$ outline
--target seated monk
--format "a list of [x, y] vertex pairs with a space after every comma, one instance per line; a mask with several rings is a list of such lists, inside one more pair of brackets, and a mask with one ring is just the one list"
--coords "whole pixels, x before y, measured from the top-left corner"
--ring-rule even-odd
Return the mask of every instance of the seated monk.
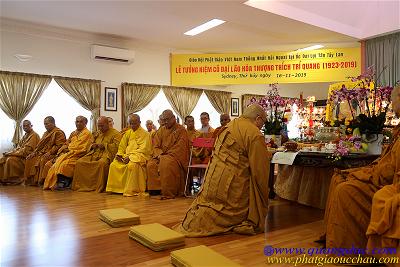
[[0, 182], [6, 184], [21, 184], [24, 180], [25, 160], [28, 155], [33, 152], [40, 140], [39, 135], [33, 131], [31, 122], [28, 120], [24, 120], [22, 124], [25, 134], [19, 142], [16, 148], [11, 151], [3, 153], [4, 157], [0, 158]]
[[40, 141], [33, 152], [27, 156], [25, 164], [24, 176], [27, 184], [34, 185], [42, 185], [46, 177], [47, 171], [45, 174], [45, 164], [49, 161], [55, 158], [60, 147], [65, 143], [66, 139], [64, 132], [60, 129], [55, 126], [55, 119], [51, 116], [49, 116], [44, 119], [44, 124], [46, 131], [43, 135]]
[[220, 133], [215, 141], [214, 152], [208, 167], [202, 188], [197, 197], [193, 202], [181, 224], [174, 228], [189, 237], [195, 237], [215, 235], [232, 231], [243, 234], [254, 234], [264, 231], [265, 218], [268, 210], [268, 180], [271, 155], [266, 148], [264, 136], [259, 132], [266, 120], [266, 114], [260, 105], [254, 103], [246, 109], [240, 118], [234, 120]]
[[85, 156], [77, 160], [72, 183], [72, 190], [83, 191], [93, 191], [100, 192], [104, 191], [107, 184], [110, 163], [112, 162], [117, 152], [119, 143], [121, 139], [121, 134], [116, 129], [112, 128], [107, 120], [107, 117], [102, 116], [98, 118], [97, 123], [98, 130], [94, 135], [89, 151]]
[[183, 195], [185, 183], [186, 172], [189, 159], [189, 148], [188, 137], [185, 128], [177, 123], [174, 115], [171, 110], [165, 110], [162, 115], [164, 126], [158, 130], [154, 137], [152, 156], [147, 165], [148, 183], [148, 190], [151, 191], [161, 190], [161, 199], [168, 199]]
[[145, 195], [147, 174], [146, 173], [146, 164], [150, 157], [151, 151], [151, 141], [150, 134], [140, 126], [141, 123], [139, 115], [135, 114], [131, 114], [128, 118], [128, 122], [130, 126], [130, 129], [126, 131], [122, 138], [118, 148], [118, 151], [114, 160], [110, 165], [109, 176], [106, 189], [106, 192], [123, 193], [123, 196], [132, 196]]
[[[375, 193], [386, 185], [392, 185], [400, 170], [400, 126], [397, 126], [394, 130], [392, 143], [382, 154], [378, 159], [368, 166], [364, 167], [339, 171], [332, 176], [325, 213], [326, 233], [326, 246], [332, 248], [349, 248], [353, 247], [364, 248], [367, 246], [367, 228], [370, 223], [372, 207], [372, 201]], [[400, 114], [400, 87], [398, 86], [392, 92], [392, 107], [398, 117]]]
[[91, 132], [86, 128], [88, 120], [82, 116], [77, 116], [75, 122], [76, 130], [72, 132], [70, 136], [63, 146], [59, 150], [54, 164], [50, 161], [46, 163], [47, 167], [51, 166], [47, 174], [44, 184], [43, 189], [60, 189], [69, 187], [73, 178], [75, 165], [78, 159], [84, 155], [85, 155], [89, 147], [92, 136]]
[[227, 114], [225, 113], [220, 115], [220, 122], [221, 126], [217, 127], [214, 131], [212, 135], [212, 139], [213, 138], [215, 139], [218, 135], [219, 133], [223, 128], [224, 127], [231, 121], [230, 116]]
[[207, 138], [211, 138], [214, 130], [209, 124], [209, 119], [210, 121], [209, 114], [206, 112], [202, 112], [200, 116], [200, 118], [202, 126], [199, 130], [203, 135], [202, 137]]

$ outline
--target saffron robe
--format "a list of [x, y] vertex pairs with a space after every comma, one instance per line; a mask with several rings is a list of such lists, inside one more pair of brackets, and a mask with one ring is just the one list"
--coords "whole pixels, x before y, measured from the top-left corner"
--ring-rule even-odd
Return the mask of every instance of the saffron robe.
[[368, 166], [364, 167], [338, 171], [334, 174], [331, 181], [325, 213], [326, 233], [327, 247], [334, 248], [332, 247], [350, 248], [353, 246], [363, 248], [367, 247], [367, 228], [370, 222], [372, 204], [372, 200], [375, 193], [386, 185], [393, 185], [393, 178], [400, 170], [400, 149], [399, 126], [394, 131], [392, 143], [378, 159]]
[[[43, 173], [44, 165], [50, 160], [55, 158], [60, 147], [65, 143], [66, 139], [65, 133], [59, 128], [56, 127], [49, 132], [46, 131], [43, 135], [40, 141], [37, 145], [34, 151], [35, 157], [26, 160], [25, 165], [24, 176], [28, 183], [34, 185], [42, 184], [46, 177]], [[50, 155], [46, 158], [45, 156], [46, 154]]]
[[204, 182], [197, 197], [193, 202], [181, 224], [175, 227], [176, 230], [190, 237], [210, 236], [231, 231], [244, 234], [252, 234], [264, 231], [266, 217], [268, 209], [268, 181], [271, 156], [266, 147], [264, 137], [256, 126], [248, 119], [242, 117], [232, 121], [219, 135], [215, 141], [213, 156], [206, 171]]
[[[204, 148], [200, 148], [196, 147], [192, 149], [192, 164], [200, 164], [204, 162], [206, 158], [207, 155], [204, 153], [206, 152]], [[193, 141], [193, 139], [203, 137], [203, 134], [199, 131], [194, 129], [192, 130], [186, 130], [187, 132], [189, 143], [190, 148], [191, 148]], [[208, 162], [208, 159], [205, 161]]]
[[[43, 189], [55, 189], [57, 182], [57, 175], [60, 174], [72, 178], [74, 174], [74, 170], [76, 162], [79, 158], [86, 154], [89, 147], [92, 136], [91, 132], [86, 128], [85, 128], [80, 132], [76, 130], [72, 132], [66, 143], [59, 149], [59, 155], [55, 162], [48, 171], [44, 184]], [[62, 151], [68, 147], [68, 152], [64, 153]], [[47, 162], [48, 166], [52, 163], [51, 162]]]
[[146, 189], [146, 182], [147, 178], [146, 169], [146, 164], [150, 157], [151, 151], [151, 140], [150, 133], [146, 131], [140, 126], [135, 132], [131, 129], [127, 130], [123, 136], [119, 145], [117, 155], [119, 155], [123, 158], [129, 157], [129, 163], [126, 164], [115, 159], [110, 165], [109, 176], [106, 189], [107, 192], [123, 193], [124, 196], [132, 196], [140, 193], [144, 193]]
[[94, 134], [92, 144], [102, 144], [105, 149], [96, 148], [91, 150], [84, 156], [77, 160], [72, 183], [72, 190], [83, 191], [92, 191], [101, 192], [105, 190], [107, 183], [110, 162], [112, 162], [117, 152], [121, 137], [120, 132], [113, 128], [111, 128], [106, 132], [104, 133], [100, 131]]
[[172, 128], [161, 127], [154, 136], [154, 140], [152, 156], [147, 165], [148, 183], [148, 190], [161, 190], [162, 197], [172, 198], [176, 196], [182, 196], [184, 191], [186, 173], [189, 160], [189, 143], [186, 130], [183, 126], [176, 123]]
[[[366, 232], [368, 239], [367, 247], [369, 251], [375, 248], [396, 248], [396, 254], [387, 255], [389, 254], [379, 255], [384, 257], [391, 256], [395, 257], [396, 256], [400, 258], [400, 181], [399, 177], [400, 173], [396, 173], [394, 184], [385, 186], [374, 194], [372, 204], [372, 211], [369, 225]], [[391, 265], [388, 266], [396, 266], [396, 264]]]
[[15, 149], [11, 151], [5, 156], [0, 159], [0, 178], [1, 182], [18, 184], [24, 181], [25, 160], [28, 155], [33, 152], [40, 140], [40, 138], [38, 134], [32, 130], [30, 133], [25, 133]]

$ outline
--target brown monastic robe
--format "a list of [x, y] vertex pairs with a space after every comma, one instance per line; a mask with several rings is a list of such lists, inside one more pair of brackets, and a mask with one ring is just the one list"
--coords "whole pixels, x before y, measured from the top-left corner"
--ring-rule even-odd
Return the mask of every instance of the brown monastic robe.
[[55, 158], [59, 149], [66, 141], [66, 137], [63, 131], [56, 127], [49, 132], [45, 132], [33, 153], [35, 153], [35, 157], [26, 160], [25, 167], [24, 175], [27, 180], [28, 184], [36, 185], [43, 183], [46, 177], [43, 171], [46, 162]]
[[176, 123], [170, 130], [165, 127], [161, 127], [154, 136], [153, 143], [152, 159], [147, 162], [148, 190], [161, 190], [162, 196], [164, 197], [171, 198], [183, 195], [186, 174], [189, 158], [189, 143], [186, 129], [181, 125]]
[[179, 232], [191, 237], [208, 236], [232, 231], [245, 234], [252, 234], [264, 231], [265, 218], [268, 210], [268, 180], [271, 155], [268, 151], [263, 137], [259, 130], [249, 119], [239, 118], [232, 121], [219, 135], [215, 141], [214, 152], [205, 175], [204, 183], [197, 197], [192, 204], [181, 224], [176, 227]]
[[30, 133], [25, 133], [23, 137], [19, 142], [17, 146], [14, 150], [10, 151], [8, 155], [0, 159], [0, 178], [1, 182], [8, 183], [18, 184], [24, 181], [25, 160], [28, 155], [33, 152], [40, 140], [40, 138], [38, 134], [32, 130]]
[[392, 143], [378, 159], [368, 166], [364, 167], [338, 171], [333, 176], [331, 182], [325, 213], [327, 247], [334, 248], [349, 248], [353, 247], [365, 248], [367, 245], [367, 228], [370, 222], [372, 201], [374, 194], [386, 185], [393, 185], [393, 178], [400, 170], [400, 137], [399, 127], [395, 127]]
[[95, 144], [100, 144], [104, 145], [104, 149], [96, 148], [97, 149], [92, 149], [84, 156], [77, 161], [72, 184], [72, 190], [83, 191], [91, 191], [102, 192], [106, 188], [110, 162], [112, 162], [117, 152], [119, 143], [121, 139], [121, 133], [112, 127], [107, 132], [103, 133], [99, 131], [94, 135], [92, 143]]

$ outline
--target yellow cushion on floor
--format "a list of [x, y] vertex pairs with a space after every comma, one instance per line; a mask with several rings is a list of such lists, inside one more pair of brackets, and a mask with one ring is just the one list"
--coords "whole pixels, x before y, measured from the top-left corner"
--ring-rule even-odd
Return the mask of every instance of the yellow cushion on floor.
[[192, 247], [178, 250], [171, 252], [171, 263], [176, 266], [181, 267], [230, 267], [241, 266], [233, 261], [227, 258], [204, 245], [199, 245], [201, 246]]
[[118, 227], [132, 225], [140, 224], [140, 218], [138, 215], [123, 208], [118, 208], [114, 209], [99, 210], [100, 215], [100, 219], [104, 221], [113, 227]]
[[184, 245], [185, 236], [177, 232], [176, 232], [169, 228], [157, 223], [152, 223], [154, 224], [140, 225], [131, 227], [129, 233], [129, 237], [152, 249], [153, 250], [158, 251], [173, 248]]

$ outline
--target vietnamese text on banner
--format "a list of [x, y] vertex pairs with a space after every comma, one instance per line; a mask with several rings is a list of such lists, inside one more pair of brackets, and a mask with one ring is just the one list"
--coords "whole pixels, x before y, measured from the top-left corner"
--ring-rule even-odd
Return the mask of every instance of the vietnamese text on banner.
[[348, 80], [348, 76], [358, 76], [361, 72], [361, 51], [359, 47], [356, 48], [346, 48], [326, 49], [298, 52], [270, 52], [219, 54], [171, 54], [171, 84], [175, 86], [202, 85], [250, 84], [291, 83], [330, 82]]

